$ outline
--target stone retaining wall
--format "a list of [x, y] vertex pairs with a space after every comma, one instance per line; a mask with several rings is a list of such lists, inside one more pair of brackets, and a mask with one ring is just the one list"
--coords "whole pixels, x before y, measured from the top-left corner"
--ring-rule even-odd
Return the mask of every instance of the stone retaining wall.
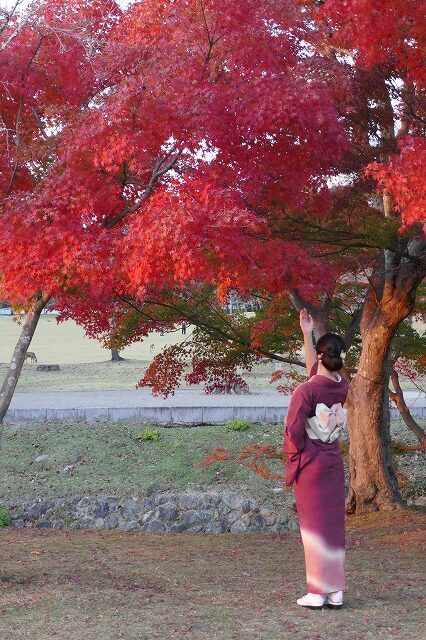
[[[287, 414], [287, 406], [198, 406], [154, 407], [96, 407], [62, 408], [55, 409], [49, 408], [10, 408], [5, 417], [5, 422], [20, 423], [42, 423], [51, 421], [58, 422], [82, 422], [105, 421], [114, 422], [123, 421], [130, 421], [145, 422], [164, 425], [178, 425], [221, 424], [232, 419], [244, 419], [254, 422], [263, 422], [280, 425]], [[426, 400], [425, 405], [419, 404], [409, 407], [413, 418], [426, 418]], [[391, 405], [390, 410], [392, 420], [402, 419], [396, 407]]]
[[252, 499], [248, 499], [235, 492], [227, 491], [192, 492], [188, 491], [180, 494], [167, 493], [145, 498], [121, 499], [115, 496], [89, 497], [70, 499], [40, 500], [18, 505], [8, 505], [7, 507], [12, 516], [12, 527], [19, 528], [61, 529], [65, 528], [80, 529], [117, 529], [125, 531], [145, 531], [151, 533], [203, 532], [209, 533], [241, 532], [282, 532], [298, 529], [297, 518], [284, 513], [276, 513], [258, 506]]

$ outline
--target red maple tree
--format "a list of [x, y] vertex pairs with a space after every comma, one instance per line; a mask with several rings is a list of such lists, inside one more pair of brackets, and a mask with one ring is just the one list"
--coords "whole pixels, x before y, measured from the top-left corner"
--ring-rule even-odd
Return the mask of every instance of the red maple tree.
[[[416, 288], [424, 276], [424, 242], [418, 227], [423, 218], [424, 102], [424, 70], [418, 52], [424, 45], [424, 28], [412, 26], [422, 11], [411, 3], [393, 2], [381, 31], [385, 48], [363, 29], [374, 17], [366, 2], [287, 2], [248, 0], [153, 1], [134, 4], [122, 14], [113, 2], [39, 2], [21, 29], [13, 20], [4, 28], [0, 63], [8, 78], [2, 101], [3, 119], [0, 261], [2, 295], [18, 305], [53, 296], [64, 317], [74, 317], [92, 336], [112, 335], [129, 305], [140, 312], [138, 326], [130, 326], [131, 338], [142, 337], [159, 322], [146, 311], [156, 305], [171, 312], [188, 291], [211, 285], [220, 300], [233, 287], [245, 295], [255, 291], [287, 301], [289, 292], [309, 301], [330, 296], [346, 273], [367, 273], [361, 329], [363, 348], [353, 388], [352, 503], [358, 509], [391, 507], [400, 501], [386, 442], [389, 418], [383, 411], [388, 380], [387, 357], [395, 330], [412, 309]], [[374, 466], [365, 447], [379, 452]], [[255, 348], [255, 335], [263, 332], [259, 325], [248, 339]], [[384, 197], [378, 207], [375, 189]]]

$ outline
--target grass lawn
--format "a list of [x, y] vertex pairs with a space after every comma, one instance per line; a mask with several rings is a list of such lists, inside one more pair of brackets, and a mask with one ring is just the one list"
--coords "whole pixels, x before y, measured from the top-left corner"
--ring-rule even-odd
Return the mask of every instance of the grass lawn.
[[[118, 363], [110, 362], [111, 354], [96, 341], [87, 337], [82, 328], [70, 320], [57, 325], [55, 316], [42, 316], [29, 349], [36, 354], [39, 363], [59, 364], [61, 369], [57, 373], [36, 371], [37, 364], [27, 361], [24, 365], [17, 387], [17, 391], [105, 390], [134, 389], [136, 384], [142, 377], [150, 362], [165, 346], [180, 342], [183, 337], [180, 330], [166, 332], [163, 336], [156, 332], [151, 333], [144, 341], [136, 343], [125, 349], [121, 353], [125, 360]], [[9, 317], [0, 317], [0, 380], [4, 376], [21, 330], [20, 326]], [[272, 363], [266, 362], [255, 366], [252, 371], [243, 374], [251, 389], [273, 389], [269, 382], [273, 368]], [[187, 339], [192, 327], [188, 327]]]
[[[40, 319], [29, 350], [36, 353], [39, 363], [49, 363], [70, 364], [103, 362], [109, 360], [111, 355], [109, 350], [102, 348], [99, 342], [86, 336], [83, 329], [70, 319], [58, 324], [55, 315], [43, 315]], [[161, 348], [168, 344], [175, 344], [183, 339], [180, 330], [167, 332], [163, 337], [159, 333], [153, 332], [142, 342], [136, 343], [125, 349], [121, 354], [126, 358], [147, 361], [151, 360]], [[22, 328], [12, 317], [0, 316], [0, 362], [9, 362]], [[153, 343], [155, 349], [150, 351]]]
[[[245, 432], [230, 431], [226, 425], [187, 427], [157, 427], [161, 438], [155, 442], [140, 442], [135, 438], [146, 426], [122, 423], [79, 423], [73, 424], [47, 423], [22, 425], [4, 424], [0, 450], [0, 505], [27, 499], [97, 495], [116, 495], [123, 496], [148, 495], [169, 490], [178, 491], [190, 488], [209, 489], [231, 488], [258, 501], [263, 506], [281, 510], [293, 502], [292, 491], [273, 491], [280, 488], [280, 481], [264, 481], [247, 469], [230, 461], [214, 465], [207, 469], [199, 469], [196, 464], [209, 452], [218, 446], [234, 450], [247, 443], [266, 443], [280, 447], [282, 442], [282, 425], [254, 424]], [[404, 488], [407, 496], [424, 494], [424, 452], [414, 452], [396, 456], [396, 462], [410, 484]], [[413, 443], [415, 439], [401, 423], [392, 423], [392, 439]], [[283, 472], [280, 462], [270, 464], [278, 473]], [[40, 462], [34, 462], [38, 456], [48, 456]]]
[[[205, 454], [220, 446], [233, 449], [250, 442], [263, 442], [280, 446], [282, 439], [282, 425], [252, 425], [247, 432], [230, 431], [225, 425], [175, 428], [159, 427], [160, 439], [156, 442], [138, 442], [135, 437], [145, 428], [134, 424], [116, 423], [60, 424], [4, 425], [0, 457], [2, 471], [0, 475], [0, 499], [44, 498], [89, 495], [137, 495], [169, 490], [178, 491], [189, 487], [216, 488], [232, 487], [264, 503], [279, 507], [291, 496], [283, 493], [277, 494], [272, 491], [280, 482], [266, 482], [244, 468], [231, 462], [213, 466], [208, 469], [198, 469], [197, 464]], [[40, 455], [48, 456], [41, 462], [33, 462]], [[62, 470], [69, 465], [75, 466], [66, 473]]]
[[0, 584], [0, 637], [9, 640], [93, 640], [152, 640], [156, 639], [233, 640], [424, 640], [424, 632], [420, 590], [424, 582], [424, 544], [425, 516], [417, 512], [397, 512], [360, 518], [352, 517], [348, 520], [347, 563], [348, 588], [345, 608], [341, 611], [311, 611], [296, 607], [294, 600], [305, 592], [303, 554], [298, 533], [279, 535], [178, 535], [158, 536], [112, 532], [53, 532], [4, 530], [1, 534], [3, 580]]
[[[41, 317], [29, 350], [35, 352], [38, 358], [38, 363], [59, 364], [62, 369], [58, 372], [41, 372], [36, 370], [37, 364], [26, 362], [17, 385], [17, 391], [107, 390], [134, 389], [135, 385], [142, 377], [147, 367], [154, 357], [167, 345], [179, 343], [182, 338], [180, 330], [168, 332], [163, 336], [157, 333], [151, 333], [144, 341], [136, 343], [123, 350], [121, 355], [127, 360], [119, 363], [110, 363], [110, 351], [102, 348], [96, 340], [90, 339], [85, 335], [83, 329], [71, 321], [66, 321], [58, 325], [55, 317], [50, 315]], [[11, 317], [0, 316], [0, 381], [5, 374], [21, 329]], [[279, 384], [271, 385], [270, 380], [274, 365], [266, 361], [255, 365], [251, 372], [244, 372], [243, 376], [252, 391], [266, 389], [271, 390]], [[416, 389], [410, 381], [401, 378], [401, 384], [404, 389]], [[191, 334], [190, 326], [186, 338]], [[416, 382], [424, 385], [425, 380]], [[155, 346], [151, 352], [151, 345]]]

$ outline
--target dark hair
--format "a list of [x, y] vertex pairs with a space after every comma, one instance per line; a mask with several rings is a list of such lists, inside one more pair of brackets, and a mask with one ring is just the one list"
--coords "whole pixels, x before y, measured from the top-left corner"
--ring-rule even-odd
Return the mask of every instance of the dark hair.
[[344, 352], [346, 348], [343, 339], [338, 334], [330, 333], [326, 333], [317, 340], [315, 347], [317, 354], [322, 354], [322, 358], [321, 361], [325, 368], [331, 371], [339, 371], [343, 366], [343, 361], [341, 357], [341, 352]]

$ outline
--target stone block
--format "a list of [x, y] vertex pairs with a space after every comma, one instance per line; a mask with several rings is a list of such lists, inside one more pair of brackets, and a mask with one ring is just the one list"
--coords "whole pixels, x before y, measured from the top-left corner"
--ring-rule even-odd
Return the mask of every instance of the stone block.
[[5, 417], [7, 421], [20, 423], [33, 422], [39, 423], [46, 422], [49, 409], [9, 409]]
[[137, 520], [142, 516], [141, 506], [136, 501], [132, 500], [127, 500], [121, 507], [121, 514], [124, 519], [129, 520]]
[[194, 528], [198, 529], [199, 527], [203, 528], [203, 524], [202, 520], [197, 512], [192, 510], [181, 513], [181, 522], [185, 525], [185, 529], [189, 529], [193, 530]]
[[171, 423], [171, 407], [139, 407], [139, 419], [150, 423], [169, 424]]
[[88, 407], [86, 408], [79, 409], [78, 414], [78, 420], [82, 420], [81, 416], [84, 414], [84, 420], [88, 422], [108, 421], [109, 417], [109, 409], [102, 407]]
[[237, 493], [229, 490], [223, 492], [222, 496], [222, 500], [224, 504], [226, 504], [229, 508], [234, 509], [240, 509], [246, 501], [245, 501], [244, 497]]
[[243, 533], [248, 532], [248, 526], [245, 522], [240, 519], [239, 519], [231, 525], [230, 529], [231, 533]]
[[148, 523], [151, 520], [155, 517], [155, 510], [150, 510], [144, 514], [143, 515], [141, 519], [141, 522], [144, 524]]
[[282, 407], [265, 407], [265, 422], [273, 424], [279, 424], [283, 423], [284, 417], [286, 412], [286, 408]]
[[120, 529], [124, 531], [133, 531], [138, 530], [141, 528], [138, 522], [134, 520], [127, 522], [123, 523], [120, 525]]
[[178, 502], [178, 498], [177, 494], [170, 493], [167, 493], [163, 494], [159, 494], [155, 499], [155, 505], [159, 505], [170, 502], [172, 503], [176, 503]]
[[110, 513], [106, 516], [105, 521], [105, 528], [109, 529], [113, 529], [117, 527], [119, 523], [119, 517], [114, 513]]
[[63, 422], [73, 422], [78, 421], [83, 419], [79, 416], [80, 411], [76, 408], [58, 409], [50, 409], [50, 408], [46, 410], [46, 421]]
[[289, 531], [298, 531], [299, 529], [299, 525], [297, 519], [292, 519], [294, 518], [288, 520], [287, 526]]
[[171, 424], [202, 424], [203, 420], [203, 407], [172, 407], [171, 410]]
[[187, 509], [191, 510], [199, 508], [203, 505], [203, 494], [199, 492], [188, 492], [182, 494], [179, 499], [179, 507], [182, 509]]
[[251, 422], [265, 422], [265, 407], [254, 407], [250, 406], [242, 407], [238, 406], [234, 408], [234, 417], [238, 419], [247, 420]]
[[114, 422], [118, 422], [122, 420], [131, 421], [139, 421], [140, 417], [140, 407], [131, 407], [127, 408], [123, 407], [117, 408], [109, 408], [107, 411], [107, 416], [109, 421]]
[[42, 371], [55, 372], [60, 371], [60, 366], [57, 364], [38, 364], [36, 368], [37, 371]]
[[159, 506], [156, 512], [156, 519], [165, 522], [171, 522], [177, 519], [178, 515], [179, 515], [179, 511], [176, 505], [172, 503], [166, 503]]
[[147, 523], [144, 527], [144, 531], [148, 532], [149, 533], [164, 533], [167, 531], [167, 527], [164, 523], [159, 521], [160, 520], [151, 520], [151, 521]]
[[217, 520], [206, 523], [205, 522], [205, 527], [204, 529], [206, 533], [223, 533], [227, 532], [229, 528], [228, 525], [225, 520]]
[[202, 424], [220, 424], [225, 422], [234, 418], [234, 407], [216, 407], [204, 406], [202, 414]]

